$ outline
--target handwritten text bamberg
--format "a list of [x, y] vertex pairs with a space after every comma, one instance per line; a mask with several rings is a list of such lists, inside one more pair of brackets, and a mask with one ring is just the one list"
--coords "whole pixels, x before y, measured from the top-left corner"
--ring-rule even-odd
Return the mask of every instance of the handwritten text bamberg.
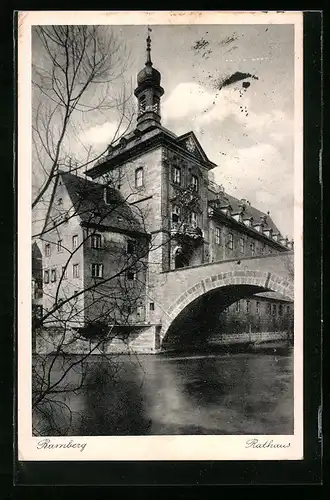
[[75, 442], [72, 440], [68, 441], [70, 442], [62, 443], [52, 443], [50, 439], [46, 438], [48, 439], [43, 439], [37, 442], [37, 449], [53, 449], [62, 448], [66, 449], [71, 448], [80, 449], [81, 452], [83, 452], [85, 448], [87, 443], [83, 443]]
[[272, 439], [260, 442], [259, 439], [255, 438], [246, 441], [246, 448], [257, 448], [255, 449], [261, 448], [259, 449], [266, 448], [289, 448], [290, 446], [290, 442], [286, 443], [274, 443]]

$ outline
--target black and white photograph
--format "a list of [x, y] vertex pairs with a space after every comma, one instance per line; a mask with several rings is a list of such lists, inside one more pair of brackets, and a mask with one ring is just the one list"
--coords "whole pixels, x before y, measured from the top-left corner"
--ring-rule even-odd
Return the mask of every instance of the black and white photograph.
[[24, 12], [19, 15], [19, 173], [19, 313], [19, 448], [22, 460], [77, 460], [302, 459], [302, 280], [302, 13], [189, 13], [151, 12], [58, 12]]

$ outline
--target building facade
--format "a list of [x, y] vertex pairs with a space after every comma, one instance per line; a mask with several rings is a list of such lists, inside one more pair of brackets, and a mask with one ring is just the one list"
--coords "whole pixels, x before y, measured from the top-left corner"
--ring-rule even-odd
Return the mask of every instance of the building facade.
[[[66, 321], [80, 329], [99, 321], [109, 324], [159, 325], [162, 313], [161, 296], [157, 295], [161, 278], [166, 272], [184, 267], [197, 266], [219, 261], [286, 252], [293, 249], [293, 242], [282, 236], [269, 215], [261, 212], [244, 199], [240, 200], [226, 193], [222, 187], [214, 182], [213, 169], [217, 166], [209, 160], [193, 131], [178, 136], [161, 125], [161, 100], [164, 90], [161, 86], [161, 75], [153, 66], [150, 54], [150, 39], [148, 36], [146, 64], [137, 76], [137, 87], [135, 91], [138, 107], [137, 123], [134, 129], [108, 148], [107, 154], [81, 177], [67, 172], [58, 173], [41, 243], [43, 258], [43, 305], [46, 315], [60, 299], [64, 307], [47, 317], [43, 325], [57, 325]], [[231, 329], [228, 323], [219, 318], [221, 328]], [[252, 299], [253, 303], [264, 303], [265, 299]], [[71, 296], [76, 297], [76, 305], [72, 307]]]

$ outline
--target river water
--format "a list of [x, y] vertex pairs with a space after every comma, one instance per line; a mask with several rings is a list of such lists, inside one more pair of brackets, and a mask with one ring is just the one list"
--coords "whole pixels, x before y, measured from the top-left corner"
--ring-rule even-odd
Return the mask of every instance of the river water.
[[[95, 355], [88, 363], [88, 374], [84, 388], [78, 390], [76, 394], [67, 394], [63, 397], [70, 410], [71, 422], [68, 426], [68, 417], [62, 412], [60, 417], [52, 416], [59, 425], [44, 425], [39, 434], [96, 435], [223, 434], [293, 434], [293, 350], [288, 347], [276, 348], [270, 347], [248, 352], [213, 352], [167, 353], [156, 355], [113, 356], [109, 362], [103, 364]], [[70, 374], [71, 382], [75, 383], [74, 377], [79, 378], [76, 371]], [[53, 373], [55, 380], [59, 373]]]

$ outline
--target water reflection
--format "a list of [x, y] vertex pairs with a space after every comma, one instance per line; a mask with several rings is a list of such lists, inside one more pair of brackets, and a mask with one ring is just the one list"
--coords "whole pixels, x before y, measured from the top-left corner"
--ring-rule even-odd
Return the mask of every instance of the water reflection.
[[169, 354], [163, 355], [141, 355], [137, 357], [120, 356], [116, 358], [116, 363], [99, 363], [95, 357], [90, 361], [88, 374], [87, 387], [70, 397], [70, 405], [79, 415], [71, 429], [70, 435], [146, 435], [171, 434], [293, 434], [293, 374], [292, 352], [289, 348], [280, 353], [272, 349], [267, 352], [262, 350], [258, 352], [224, 353], [211, 354], [207, 353], [184, 355]]

